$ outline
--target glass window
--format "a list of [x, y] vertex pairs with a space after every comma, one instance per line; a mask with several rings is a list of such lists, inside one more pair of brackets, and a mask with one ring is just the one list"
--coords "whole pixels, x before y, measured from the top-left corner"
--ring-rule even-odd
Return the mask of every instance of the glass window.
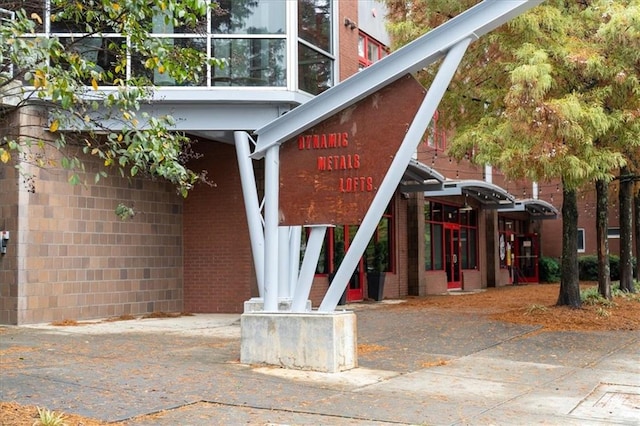
[[284, 34], [286, 25], [285, 20], [285, 0], [253, 1], [255, 0], [220, 0], [218, 3], [220, 7], [212, 11], [212, 19], [211, 32], [215, 34]]
[[214, 39], [213, 54], [217, 58], [226, 60], [226, 65], [222, 68], [213, 68], [212, 85], [217, 86], [285, 86], [286, 79], [285, 39]]
[[[358, 229], [358, 225], [342, 225], [327, 229], [325, 240], [321, 251], [319, 263], [316, 269], [316, 274], [321, 274], [334, 273], [344, 258], [346, 252]], [[383, 271], [392, 272], [394, 267], [394, 262], [393, 249], [394, 245], [393, 226], [393, 217], [392, 206], [389, 205], [363, 255], [365, 264], [365, 271], [369, 271], [373, 268], [374, 262], [374, 258], [377, 254], [382, 256]], [[302, 255], [306, 247], [306, 242], [310, 231], [308, 229], [305, 235], [304, 233], [301, 248]]]
[[40, 18], [40, 22], [37, 20], [33, 20], [35, 27], [35, 32], [40, 33], [44, 32], [44, 24], [47, 19], [47, 17], [44, 0], [34, 0], [30, 1], [26, 0], [17, 0], [13, 1], [4, 1], [0, 7], [3, 9], [16, 12], [23, 8], [26, 13], [26, 17], [30, 18], [35, 12]]
[[586, 245], [585, 244], [585, 232], [584, 228], [578, 228], [578, 232], [577, 237], [578, 241], [577, 242], [577, 251], [580, 253], [584, 253]]
[[298, 34], [300, 38], [325, 51], [331, 53], [332, 51], [331, 28], [331, 0], [300, 0], [298, 3]]
[[175, 26], [172, 12], [168, 10], [162, 11], [158, 10], [151, 20], [151, 25], [147, 27], [150, 32], [156, 34], [199, 34], [203, 35], [207, 33], [207, 22], [206, 17], [200, 17], [198, 21], [194, 22], [189, 25], [185, 25]]
[[[475, 211], [459, 211], [457, 206], [433, 202], [425, 201], [425, 211], [424, 215], [425, 221], [425, 270], [443, 270], [445, 250], [443, 237], [445, 223], [459, 224], [460, 257], [461, 267], [465, 269], [476, 269], [478, 265], [478, 239], [477, 216]], [[448, 225], [454, 229], [459, 229], [454, 225]]]
[[443, 251], [443, 226], [440, 224], [432, 224], [432, 245], [433, 259], [432, 270], [444, 270]]
[[381, 266], [383, 271], [389, 272], [393, 270], [393, 259], [391, 255], [392, 251], [392, 239], [391, 235], [392, 225], [392, 217], [389, 206], [386, 213], [383, 216], [373, 236], [366, 249], [365, 255], [366, 269], [368, 273], [375, 270], [375, 266], [379, 260], [382, 265]]
[[425, 270], [433, 270], [433, 257], [432, 249], [433, 245], [432, 232], [432, 227], [430, 223], [425, 224], [425, 229], [424, 233], [425, 235], [424, 239], [425, 251]]
[[609, 238], [617, 239], [620, 238], [620, 228], [618, 227], [610, 227], [612, 228], [608, 228], [608, 232], [607, 233]]
[[[330, 265], [329, 258], [329, 250], [326, 249], [329, 247], [329, 233], [327, 229], [324, 242], [322, 246], [315, 272], [317, 274], [328, 274]], [[309, 237], [311, 231], [308, 227], [302, 234], [301, 249], [300, 256], [300, 267], [302, 266], [302, 262], [305, 254]]]
[[477, 229], [475, 228], [461, 226], [460, 230], [461, 248], [461, 265], [462, 269], [477, 269], [477, 258], [476, 241]]
[[[132, 75], [139, 77], [143, 76], [148, 78], [154, 84], [160, 86], [173, 86], [177, 84], [168, 74], [158, 72], [157, 70], [149, 69], [144, 66], [146, 59], [138, 55], [132, 55], [131, 61]], [[183, 49], [192, 49], [200, 51], [206, 51], [206, 38], [177, 38], [164, 40], [171, 46]], [[186, 83], [184, 84], [199, 86], [206, 86], [206, 64], [202, 63], [202, 67], [204, 71], [201, 73], [199, 81]]]
[[369, 61], [374, 62], [378, 60], [380, 55], [379, 54], [380, 46], [376, 44], [372, 43], [368, 43], [368, 53], [367, 57]]
[[[105, 79], [107, 70], [112, 73], [113, 78], [125, 78], [124, 70], [120, 73], [115, 73], [115, 68], [119, 59], [114, 53], [117, 49], [109, 47], [114, 43], [119, 46], [125, 42], [125, 38], [86, 37], [70, 38], [61, 38], [59, 40], [61, 44], [65, 46], [68, 51], [75, 51], [83, 59], [88, 63], [93, 64], [92, 70], [102, 74]], [[101, 85], [112, 85], [112, 81], [104, 80], [98, 83]], [[86, 84], [91, 84], [88, 80]]]
[[363, 33], [359, 33], [358, 53], [360, 65], [363, 67], [369, 66], [381, 59], [387, 55], [386, 48], [383, 44], [370, 37]]
[[329, 88], [333, 85], [333, 61], [328, 57], [299, 42], [299, 62], [298, 66], [299, 78], [299, 89], [314, 95], [321, 93]]

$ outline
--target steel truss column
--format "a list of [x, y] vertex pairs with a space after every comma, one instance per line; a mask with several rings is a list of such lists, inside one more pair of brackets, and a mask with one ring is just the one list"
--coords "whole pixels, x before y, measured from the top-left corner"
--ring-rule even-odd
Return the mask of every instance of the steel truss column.
[[289, 293], [290, 297], [293, 297], [297, 284], [300, 265], [300, 251], [302, 231], [302, 226], [290, 226], [289, 243], [289, 274], [288, 278], [289, 288]]
[[290, 233], [291, 227], [287, 226], [278, 226], [278, 248], [279, 252], [278, 257], [278, 300], [285, 299], [290, 299], [291, 295], [289, 282], [290, 274]]
[[243, 131], [235, 131], [234, 135], [237, 158], [239, 169], [242, 189], [244, 198], [251, 245], [258, 289], [260, 297], [264, 297], [264, 233], [256, 185], [256, 181], [251, 158], [250, 157], [249, 135]]
[[328, 226], [327, 225], [310, 226], [311, 229], [298, 279], [297, 284], [293, 293], [293, 299], [291, 309], [294, 312], [304, 312], [306, 309], [306, 303], [309, 297], [316, 268]]
[[348, 281], [374, 232], [413, 155], [417, 145], [424, 134], [434, 114], [470, 43], [473, 38], [465, 38], [450, 48], [439, 70], [411, 124], [395, 157], [377, 192], [375, 197], [360, 226], [318, 310], [320, 312], [331, 312], [335, 310], [342, 294], [346, 288]]
[[265, 204], [264, 217], [265, 221], [264, 230], [265, 245], [264, 256], [264, 311], [269, 312], [274, 312], [278, 311], [278, 295], [279, 263], [278, 259], [279, 253], [279, 160], [279, 145], [274, 145], [267, 150], [265, 160]]

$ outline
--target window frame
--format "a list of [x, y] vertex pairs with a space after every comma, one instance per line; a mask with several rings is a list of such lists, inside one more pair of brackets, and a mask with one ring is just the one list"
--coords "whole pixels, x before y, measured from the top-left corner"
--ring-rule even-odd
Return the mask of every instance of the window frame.
[[584, 228], [578, 228], [577, 231], [577, 252], [580, 253], [585, 253], [586, 251], [586, 233]]
[[[358, 57], [360, 69], [365, 68], [382, 59], [388, 55], [389, 51], [388, 47], [374, 38], [362, 31], [359, 31], [358, 37]], [[368, 55], [369, 49], [369, 44], [374, 45], [378, 48], [378, 56], [375, 60], [371, 60]], [[360, 41], [362, 41], [363, 50], [360, 53]]]
[[[424, 271], [444, 271], [445, 265], [444, 257], [445, 253], [444, 240], [446, 223], [459, 225], [460, 239], [464, 230], [468, 238], [472, 233], [474, 241], [471, 245], [468, 241], [460, 250], [461, 257], [467, 261], [467, 267], [460, 268], [464, 270], [478, 270], [480, 266], [479, 261], [479, 236], [478, 217], [475, 211], [473, 215], [469, 213], [461, 214], [458, 210], [460, 206], [450, 203], [444, 203], [425, 199], [425, 213], [424, 217], [425, 225], [425, 238], [424, 242], [425, 248]], [[450, 213], [457, 213], [450, 218], [444, 214], [446, 209]], [[465, 250], [465, 257], [462, 256], [462, 250]], [[468, 264], [472, 260], [475, 266]], [[434, 209], [435, 206], [439, 207], [439, 210]], [[429, 241], [429, 246], [427, 246], [427, 238]], [[440, 213], [435, 215], [434, 211]], [[438, 245], [434, 245], [437, 241]]]

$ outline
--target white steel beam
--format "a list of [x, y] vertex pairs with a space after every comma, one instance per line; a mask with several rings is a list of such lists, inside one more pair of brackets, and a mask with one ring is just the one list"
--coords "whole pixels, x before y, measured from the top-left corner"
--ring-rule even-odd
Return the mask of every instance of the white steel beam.
[[438, 71], [435, 78], [413, 120], [393, 161], [378, 190], [371, 205], [364, 218], [319, 308], [318, 312], [329, 312], [334, 311], [360, 258], [364, 252], [393, 194], [398, 186], [418, 144], [422, 138], [434, 114], [472, 39], [468, 38], [462, 40], [450, 49]]
[[265, 161], [265, 191], [264, 218], [265, 222], [264, 229], [265, 246], [264, 255], [264, 273], [265, 277], [264, 286], [264, 311], [269, 312], [274, 312], [278, 311], [278, 289], [279, 267], [278, 257], [279, 253], [279, 206], [278, 202], [279, 194], [279, 145], [274, 145], [267, 151]]
[[446, 54], [451, 47], [468, 38], [476, 39], [529, 9], [543, 2], [543, 0], [486, 0], [427, 33], [381, 60], [355, 74], [344, 81], [257, 130], [258, 144], [253, 154], [254, 158], [262, 158], [271, 145], [279, 144], [296, 136], [305, 130], [321, 122], [362, 99], [395, 81], [408, 73], [413, 73], [435, 62]]
[[264, 297], [264, 233], [262, 221], [263, 217], [260, 211], [259, 199], [255, 182], [256, 182], [251, 157], [250, 159], [249, 135], [243, 131], [235, 131], [234, 135], [237, 158], [248, 224], [250, 239], [259, 295], [260, 297]]
[[292, 312], [305, 312], [306, 308], [306, 303], [309, 297], [316, 268], [328, 226], [331, 225], [319, 225], [312, 226], [308, 240], [297, 284], [293, 295], [293, 299], [291, 307]]

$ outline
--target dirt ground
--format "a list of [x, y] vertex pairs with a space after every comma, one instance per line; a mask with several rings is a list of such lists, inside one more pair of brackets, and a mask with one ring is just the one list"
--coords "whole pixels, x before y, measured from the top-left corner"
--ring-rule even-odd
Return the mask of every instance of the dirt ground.
[[[579, 331], [640, 330], [640, 294], [615, 297], [612, 304], [583, 304], [581, 310], [555, 306], [559, 292], [559, 284], [536, 284], [534, 285], [512, 286], [472, 293], [452, 294], [448, 295], [410, 298], [405, 303], [389, 306], [389, 309], [441, 309], [480, 314], [499, 321], [543, 326], [542, 332], [564, 330]], [[11, 402], [0, 402], [0, 425], [31, 426], [39, 419], [36, 406], [25, 406]], [[102, 426], [107, 424], [78, 416], [64, 414], [64, 423], [68, 426]], [[582, 291], [596, 283], [581, 283]]]

